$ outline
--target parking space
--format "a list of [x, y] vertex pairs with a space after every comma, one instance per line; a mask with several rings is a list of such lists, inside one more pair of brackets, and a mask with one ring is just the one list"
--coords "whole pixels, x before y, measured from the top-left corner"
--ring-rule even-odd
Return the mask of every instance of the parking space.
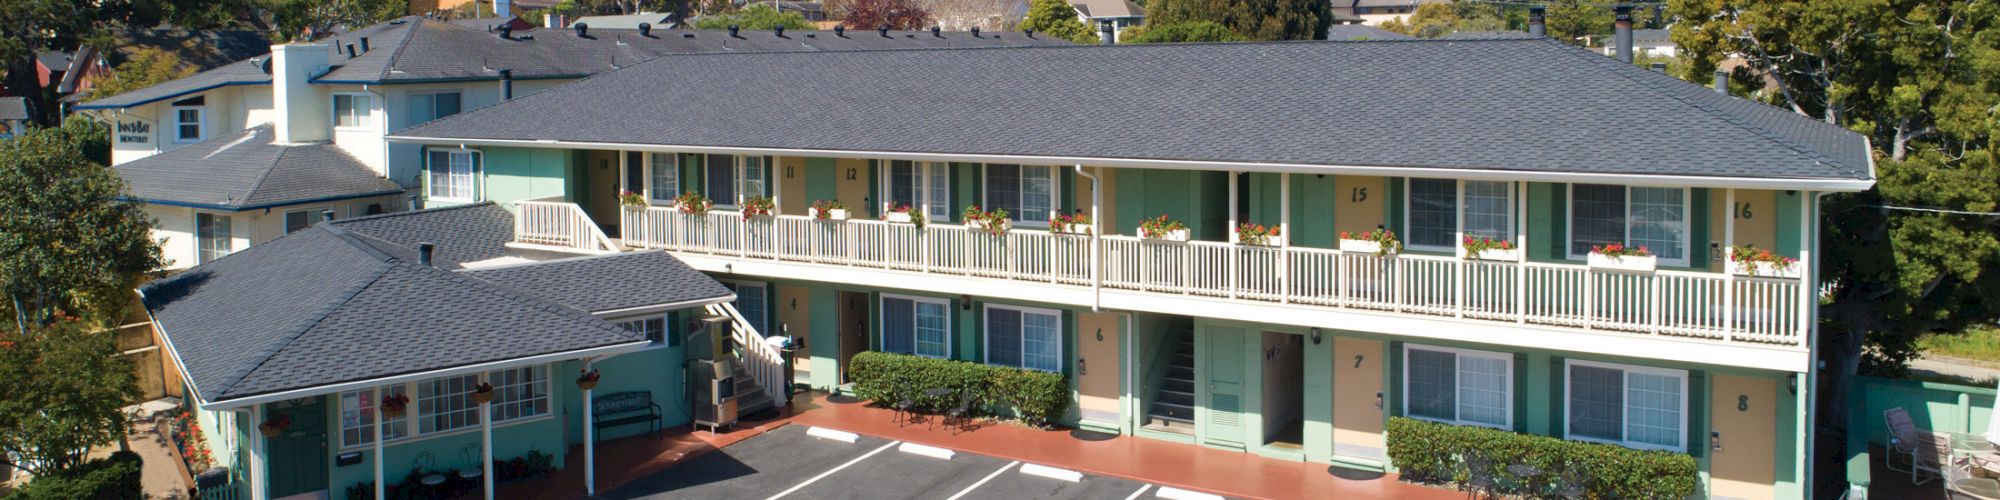
[[1081, 474], [977, 454], [963, 453], [858, 435], [853, 442], [810, 435], [806, 426], [787, 426], [694, 459], [602, 495], [608, 498], [676, 499], [681, 498], [788, 499], [904, 499], [972, 500], [1001, 499], [1111, 499], [1154, 498], [1163, 488], [1124, 479]]

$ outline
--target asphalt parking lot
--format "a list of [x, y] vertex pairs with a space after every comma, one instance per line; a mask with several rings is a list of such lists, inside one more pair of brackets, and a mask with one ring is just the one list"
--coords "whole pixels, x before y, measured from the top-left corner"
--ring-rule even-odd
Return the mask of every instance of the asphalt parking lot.
[[945, 450], [867, 436], [853, 436], [854, 442], [843, 441], [838, 433], [809, 432], [808, 426], [790, 425], [707, 454], [599, 496], [616, 499], [939, 499], [943, 500], [1060, 499], [1219, 498], [1135, 481], [1077, 473], [993, 457]]

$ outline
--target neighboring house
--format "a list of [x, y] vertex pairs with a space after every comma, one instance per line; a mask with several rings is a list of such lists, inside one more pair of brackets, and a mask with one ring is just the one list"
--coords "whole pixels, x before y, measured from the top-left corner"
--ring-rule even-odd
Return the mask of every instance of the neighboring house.
[[35, 60], [35, 70], [39, 86], [43, 88], [49, 88], [61, 82], [64, 74], [70, 70], [71, 63], [75, 58], [73, 53], [62, 51], [46, 51], [36, 54]]
[[1419, 5], [1431, 3], [1449, 3], [1453, 0], [1334, 0], [1331, 12], [1336, 23], [1354, 23], [1374, 25], [1393, 19], [1406, 18], [1413, 14]]
[[24, 97], [0, 97], [0, 138], [12, 137], [26, 132], [27, 127], [31, 120]]
[[[1796, 498], [1805, 494], [1811, 440], [1820, 196], [1870, 189], [1875, 174], [1864, 136], [1544, 38], [1060, 47], [673, 56], [396, 132], [387, 140], [433, 151], [432, 179], [463, 175], [465, 190], [428, 189], [431, 204], [494, 202], [517, 209], [516, 247], [595, 253], [659, 248], [735, 287], [738, 307], [759, 332], [787, 332], [805, 344], [792, 361], [802, 383], [820, 389], [840, 388], [855, 352], [878, 351], [1059, 372], [1069, 379], [1077, 409], [1061, 424], [1294, 460], [1387, 470], [1385, 419], [1405, 417], [1691, 455], [1700, 468], [1697, 490], [1707, 497]], [[1742, 275], [1723, 249], [1746, 244], [1801, 260], [1781, 274]], [[1010, 212], [1012, 228], [997, 236], [968, 228], [960, 210], [970, 205]], [[1187, 243], [1138, 234], [1142, 221], [1162, 216], [1185, 223]], [[1342, 233], [1392, 229], [1403, 251], [1386, 256]], [[820, 199], [844, 202], [854, 219], [817, 221], [807, 208]], [[691, 191], [716, 200], [707, 215], [681, 214], [672, 198]], [[585, 208], [619, 190], [641, 194], [647, 207]], [[1238, 223], [1278, 225], [1283, 236], [1256, 242], [1239, 240]], [[1594, 246], [1646, 246], [1654, 257], [1593, 258]], [[924, 226], [885, 221], [887, 208], [906, 205], [930, 215]], [[1049, 231], [1052, 215], [1091, 214], [1089, 230]], [[774, 199], [777, 217], [746, 217], [734, 209], [760, 196]], [[1469, 237], [1509, 242], [1514, 248], [1473, 254], [1460, 243]], [[853, 68], [889, 68], [926, 77], [900, 80]], [[1370, 116], [1363, 127], [1330, 117]]]
[[51, 83], [64, 104], [69, 106], [88, 101], [96, 79], [109, 77], [117, 66], [126, 62], [135, 50], [142, 48], [158, 49], [174, 55], [181, 63], [198, 71], [208, 70], [269, 52], [269, 41], [262, 33], [251, 31], [217, 31], [164, 28], [141, 30], [126, 30], [117, 34], [117, 48], [106, 53], [89, 46], [80, 47], [69, 60], [68, 67]]
[[[698, 319], [735, 316], [732, 290], [660, 251], [532, 261], [507, 257], [513, 216], [497, 205], [482, 204], [317, 224], [139, 288], [142, 304], [184, 377], [189, 405], [218, 466], [230, 468], [228, 484], [204, 487], [202, 498], [373, 497], [414, 488], [412, 469], [495, 478], [493, 465], [540, 452], [557, 468], [585, 468], [587, 463], [565, 463], [570, 447], [689, 423], [694, 415], [684, 359], [726, 359], [709, 348], [718, 328], [691, 329]], [[749, 380], [737, 386], [742, 411], [751, 412], [783, 403]], [[382, 411], [388, 398], [406, 398], [405, 412]], [[575, 382], [586, 373], [598, 374], [591, 388]], [[620, 413], [589, 416], [618, 402]]]
[[[1669, 58], [1677, 57], [1677, 44], [1671, 40], [1669, 29], [1633, 29], [1633, 45], [1634, 53], [1646, 57]], [[1616, 36], [1603, 37], [1604, 45], [1601, 51], [1608, 56], [1615, 55], [1618, 51]]]
[[642, 23], [654, 29], [670, 29], [674, 26], [672, 13], [655, 13], [643, 12], [637, 14], [615, 15], [583, 16], [569, 22], [565, 27], [581, 24], [585, 25], [592, 29], [604, 29], [637, 30]]
[[1371, 26], [1356, 24], [1336, 24], [1328, 27], [1328, 33], [1327, 40], [1342, 41], [1391, 40], [1407, 40], [1416, 38], [1405, 34], [1385, 30]]
[[1078, 14], [1080, 20], [1095, 31], [1101, 32], [1104, 23], [1110, 23], [1114, 31], [1115, 42], [1125, 29], [1139, 25], [1144, 21], [1145, 9], [1129, 0], [1073, 0], [1071, 4]]
[[810, 1], [774, 0], [764, 0], [747, 3], [747, 6], [756, 6], [760, 5], [771, 6], [782, 13], [797, 13], [805, 17], [807, 21], [819, 22], [828, 20], [823, 3]]

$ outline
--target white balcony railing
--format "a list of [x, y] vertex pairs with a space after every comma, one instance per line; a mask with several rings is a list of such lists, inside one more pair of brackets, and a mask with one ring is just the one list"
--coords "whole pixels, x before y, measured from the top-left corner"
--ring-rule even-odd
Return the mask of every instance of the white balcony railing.
[[[1316, 248], [1255, 246], [1213, 242], [1161, 242], [1126, 236], [1090, 236], [1017, 229], [995, 236], [956, 224], [912, 225], [871, 220], [823, 221], [801, 216], [743, 217], [738, 212], [714, 211], [702, 216], [685, 215], [668, 208], [625, 209], [622, 223], [625, 246], [751, 258], [1084, 286], [1095, 284], [1110, 289], [1234, 300], [1647, 334], [1739, 343], [1804, 347], [1803, 280], [1678, 271], [1631, 272], [1594, 269], [1578, 264], [1485, 261], [1421, 255], [1384, 256]], [[1092, 245], [1101, 245], [1101, 276], [1092, 274]]]
[[577, 204], [561, 201], [559, 197], [517, 202], [515, 242], [597, 252], [615, 252], [620, 250], [616, 242], [607, 236]]

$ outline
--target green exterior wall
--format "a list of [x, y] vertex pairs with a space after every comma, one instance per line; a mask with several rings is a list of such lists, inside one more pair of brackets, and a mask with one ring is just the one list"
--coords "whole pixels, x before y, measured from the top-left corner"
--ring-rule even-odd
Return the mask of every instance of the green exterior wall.
[[512, 148], [493, 147], [481, 149], [483, 160], [480, 191], [481, 200], [498, 202], [511, 208], [513, 202], [548, 197], [560, 197], [571, 200], [579, 199], [578, 187], [581, 181], [571, 183], [571, 179], [581, 179], [579, 153], [575, 151], [537, 148]]
[[1227, 239], [1227, 174], [1219, 172], [1140, 169], [1119, 169], [1112, 184], [1116, 194], [1116, 219], [1106, 234], [1134, 234], [1143, 219], [1164, 215], [1187, 224], [1196, 239], [1219, 241]]

